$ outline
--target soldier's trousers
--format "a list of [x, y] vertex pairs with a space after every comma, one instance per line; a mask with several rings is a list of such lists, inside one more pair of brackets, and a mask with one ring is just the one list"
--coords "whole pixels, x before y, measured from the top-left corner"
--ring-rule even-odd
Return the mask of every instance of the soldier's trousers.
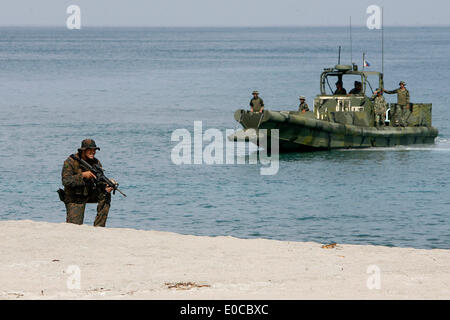
[[375, 116], [375, 125], [378, 126], [384, 126], [385, 124], [385, 117], [384, 113], [376, 113]]
[[[79, 225], [83, 224], [84, 218], [84, 214], [87, 203], [96, 202], [92, 199], [85, 199], [87, 200], [80, 203], [74, 203], [70, 202], [65, 204], [67, 212], [66, 222], [69, 223], [79, 224]], [[108, 214], [110, 207], [110, 203], [111, 195], [107, 194], [97, 198], [97, 214], [94, 222], [94, 226], [105, 227]]]
[[394, 111], [394, 115], [392, 120], [391, 123], [393, 123], [394, 126], [407, 126], [406, 116], [408, 112], [407, 106], [405, 105], [398, 105], [398, 104], [393, 107]]

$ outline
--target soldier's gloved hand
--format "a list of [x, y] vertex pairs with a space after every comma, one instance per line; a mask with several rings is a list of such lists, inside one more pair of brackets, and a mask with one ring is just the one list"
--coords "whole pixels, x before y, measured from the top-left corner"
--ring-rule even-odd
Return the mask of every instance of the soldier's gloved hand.
[[85, 179], [96, 179], [96, 176], [90, 171], [84, 171], [86, 172], [82, 172], [82, 177]]
[[[111, 178], [110, 181], [117, 187], [119, 185], [117, 181]], [[109, 193], [115, 189], [112, 187], [106, 187], [105, 190]]]

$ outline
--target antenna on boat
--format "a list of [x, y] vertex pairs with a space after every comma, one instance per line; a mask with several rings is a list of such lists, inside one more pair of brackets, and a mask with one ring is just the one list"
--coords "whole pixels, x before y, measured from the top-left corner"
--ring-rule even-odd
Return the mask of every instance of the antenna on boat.
[[340, 60], [341, 50], [341, 46], [339, 46], [338, 53], [338, 64], [340, 64]]
[[362, 66], [362, 70], [364, 70], [365, 64], [365, 52], [363, 52], [363, 57]]
[[351, 15], [349, 18], [350, 39], [350, 50], [351, 58], [350, 62], [351, 64], [353, 63], [352, 54], [352, 30]]
[[384, 21], [383, 14], [384, 9], [382, 6], [381, 9], [381, 28], [382, 52], [382, 75], [384, 72], [384, 30], [383, 19]]

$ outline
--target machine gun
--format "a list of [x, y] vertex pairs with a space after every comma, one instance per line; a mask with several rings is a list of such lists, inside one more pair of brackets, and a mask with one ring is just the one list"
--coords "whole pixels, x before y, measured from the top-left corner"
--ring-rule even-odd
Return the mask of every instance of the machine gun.
[[73, 155], [72, 154], [72, 158], [78, 161], [83, 168], [90, 171], [95, 175], [98, 182], [102, 182], [106, 183], [109, 187], [113, 188], [113, 193], [114, 195], [116, 190], [125, 197], [127, 196], [118, 188], [119, 184], [115, 181], [106, 177], [104, 174], [104, 170], [99, 166], [95, 164], [91, 165], [87, 162], [84, 160]]

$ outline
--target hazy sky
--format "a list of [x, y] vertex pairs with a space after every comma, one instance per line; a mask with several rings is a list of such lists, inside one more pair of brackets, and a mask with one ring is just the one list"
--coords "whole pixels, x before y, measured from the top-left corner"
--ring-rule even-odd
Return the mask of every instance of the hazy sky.
[[321, 26], [348, 25], [349, 16], [351, 16], [353, 25], [365, 26], [367, 17], [366, 10], [368, 6], [374, 4], [384, 7], [384, 21], [386, 26], [399, 26], [450, 25], [450, 2], [442, 0], [408, 0], [387, 1], [379, 0], [313, 0], [307, 1], [295, 0], [113, 0], [0, 0], [0, 26], [10, 25], [65, 26], [67, 17], [66, 8], [73, 4], [80, 6], [82, 26]]

